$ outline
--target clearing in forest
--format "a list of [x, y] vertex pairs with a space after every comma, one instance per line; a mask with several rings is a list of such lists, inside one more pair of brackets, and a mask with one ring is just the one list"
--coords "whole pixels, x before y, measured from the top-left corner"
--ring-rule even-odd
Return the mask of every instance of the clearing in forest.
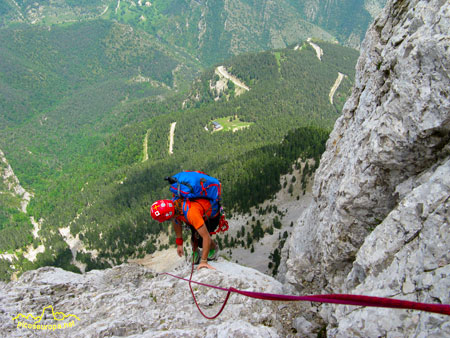
[[210, 128], [214, 131], [221, 131], [219, 130], [227, 131], [231, 131], [235, 132], [242, 129], [247, 128], [254, 123], [241, 121], [237, 116], [233, 117], [234, 116], [227, 116], [229, 117], [220, 118], [215, 120], [211, 122], [212, 128]]

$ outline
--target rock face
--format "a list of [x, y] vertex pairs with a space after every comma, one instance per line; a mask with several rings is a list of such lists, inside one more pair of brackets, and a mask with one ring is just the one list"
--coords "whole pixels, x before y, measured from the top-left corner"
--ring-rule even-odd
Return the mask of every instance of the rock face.
[[[450, 303], [450, 73], [450, 3], [446, 0], [391, 0], [367, 33], [358, 64], [355, 88], [332, 132], [315, 178], [313, 203], [298, 223], [284, 254], [284, 262], [280, 270], [286, 284], [302, 293], [353, 293], [435, 303]], [[42, 333], [26, 328], [18, 328], [13, 318], [20, 313], [38, 315], [51, 304], [56, 315], [46, 312], [39, 324], [50, 325], [63, 319], [63, 313], [78, 316], [65, 318], [75, 322], [74, 328], [46, 330], [46, 336], [94, 337], [115, 336], [148, 337], [177, 336], [202, 337], [266, 337], [285, 336], [295, 333], [306, 337], [321, 330], [311, 310], [300, 305], [260, 301], [233, 294], [219, 319], [209, 321], [201, 316], [193, 303], [187, 283], [136, 265], [123, 265], [103, 271], [92, 271], [82, 275], [48, 267], [25, 273], [18, 281], [0, 285], [0, 333], [9, 337], [33, 336]], [[450, 336], [450, 322], [448, 316], [413, 311], [328, 305], [322, 305], [318, 310], [327, 327], [327, 337], [437, 337]], [[194, 274], [195, 280], [220, 286], [271, 293], [286, 293], [281, 283], [254, 270], [221, 260], [215, 264], [217, 271], [202, 270]], [[225, 297], [225, 292], [194, 285], [200, 306], [210, 315], [217, 313]], [[184, 264], [175, 273], [185, 278], [189, 276], [189, 266]]]
[[[391, 297], [424, 302], [450, 303], [450, 227], [449, 223], [450, 169], [450, 2], [443, 0], [390, 1], [366, 34], [357, 68], [355, 88], [332, 132], [315, 178], [313, 203], [299, 222], [290, 242], [284, 267], [284, 280], [301, 292], [342, 292]], [[416, 312], [324, 306], [321, 313], [329, 324], [329, 336], [383, 336], [390, 332], [394, 336], [450, 334], [449, 317]]]
[[[18, 281], [0, 285], [0, 336], [15, 337], [43, 336], [50, 337], [91, 337], [120, 336], [143, 337], [271, 337], [286, 336], [286, 322], [290, 322], [292, 328], [302, 320], [311, 326], [303, 317], [292, 323], [296, 310], [288, 307], [279, 308], [279, 304], [248, 298], [232, 293], [227, 306], [218, 319], [208, 320], [201, 316], [194, 303], [187, 282], [165, 275], [158, 275], [151, 269], [131, 264], [100, 271], [94, 270], [82, 275], [51, 267], [46, 267], [24, 273]], [[255, 270], [219, 259], [214, 265], [218, 271], [202, 270], [194, 273], [194, 280], [227, 288], [231, 286], [243, 290], [276, 293], [282, 292], [282, 284], [274, 279]], [[207, 315], [212, 316], [218, 312], [226, 296], [226, 292], [192, 284], [199, 305]], [[51, 325], [74, 321], [73, 326], [54, 330], [33, 329], [17, 327], [19, 321], [33, 324], [36, 320], [20, 318], [16, 320], [11, 320], [20, 313], [24, 315], [31, 314], [36, 318], [48, 305], [52, 305], [56, 318], [72, 315], [77, 316], [79, 320], [71, 316], [62, 321], [55, 320], [50, 310], [45, 310], [45, 315], [38, 325]], [[190, 267], [187, 263], [173, 273], [189, 279]]]

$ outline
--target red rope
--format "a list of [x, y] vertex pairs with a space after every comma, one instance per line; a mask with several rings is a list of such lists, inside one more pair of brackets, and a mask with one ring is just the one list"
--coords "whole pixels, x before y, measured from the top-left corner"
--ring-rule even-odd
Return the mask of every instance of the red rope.
[[[194, 265], [193, 263], [191, 273], [189, 280], [169, 273], [161, 273], [182, 280], [189, 282], [189, 286], [196, 305], [201, 314], [208, 319], [214, 319], [218, 317], [224, 309], [230, 296], [231, 292], [237, 293], [248, 297], [265, 300], [280, 301], [307, 301], [325, 303], [330, 303], [348, 305], [393, 308], [408, 309], [417, 310], [441, 314], [450, 315], [450, 305], [444, 304], [423, 303], [389, 298], [366, 296], [362, 295], [340, 294], [316, 295], [299, 296], [264, 293], [239, 290], [231, 287], [228, 289], [195, 281], [192, 280]], [[201, 310], [198, 304], [191, 286], [192, 283], [228, 292], [224, 302], [220, 310], [215, 316], [211, 317], [206, 316]]]
[[[200, 313], [206, 318], [211, 320], [216, 318], [221, 314], [224, 309], [226, 305], [230, 295], [232, 291], [230, 290], [232, 289], [228, 289], [228, 292], [224, 302], [221, 308], [218, 313], [214, 316], [210, 317], [204, 314], [200, 308], [197, 301], [191, 285], [192, 282], [197, 283], [194, 281], [192, 281], [192, 277], [194, 269], [194, 255], [193, 257], [191, 274], [188, 283], [189, 281], [189, 287], [195, 303]], [[176, 277], [178, 276], [173, 276]]]
[[221, 232], [226, 232], [229, 228], [229, 226], [227, 220], [225, 219], [225, 215], [221, 215], [221, 216], [218, 227], [217, 231], [209, 233], [211, 234], [209, 235], [219, 234]]

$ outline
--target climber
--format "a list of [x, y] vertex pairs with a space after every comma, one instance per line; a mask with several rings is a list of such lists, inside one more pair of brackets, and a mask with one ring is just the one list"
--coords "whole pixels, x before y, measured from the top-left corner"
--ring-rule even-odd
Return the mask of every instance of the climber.
[[[157, 221], [163, 222], [171, 219], [176, 236], [177, 252], [180, 257], [183, 256], [182, 224], [184, 224], [191, 229], [191, 244], [193, 252], [193, 258], [194, 264], [199, 264], [197, 269], [205, 268], [216, 269], [207, 263], [209, 261], [217, 259], [218, 247], [216, 243], [211, 239], [210, 233], [214, 232], [217, 228], [221, 217], [220, 212], [211, 217], [211, 204], [209, 200], [200, 198], [193, 200], [176, 199], [175, 201], [169, 200], [159, 200], [152, 204], [151, 209], [151, 217]], [[187, 210], [187, 218], [184, 214], [183, 209]], [[203, 252], [198, 249], [203, 247]]]

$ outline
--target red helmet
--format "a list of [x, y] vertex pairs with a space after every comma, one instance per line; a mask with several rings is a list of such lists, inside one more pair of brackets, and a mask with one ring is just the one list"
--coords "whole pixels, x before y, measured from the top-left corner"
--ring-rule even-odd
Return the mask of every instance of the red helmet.
[[174, 214], [174, 205], [172, 201], [170, 200], [159, 200], [155, 202], [154, 202], [151, 207], [150, 209], [151, 215], [153, 219], [159, 222], [163, 222], [168, 220], [172, 218]]

